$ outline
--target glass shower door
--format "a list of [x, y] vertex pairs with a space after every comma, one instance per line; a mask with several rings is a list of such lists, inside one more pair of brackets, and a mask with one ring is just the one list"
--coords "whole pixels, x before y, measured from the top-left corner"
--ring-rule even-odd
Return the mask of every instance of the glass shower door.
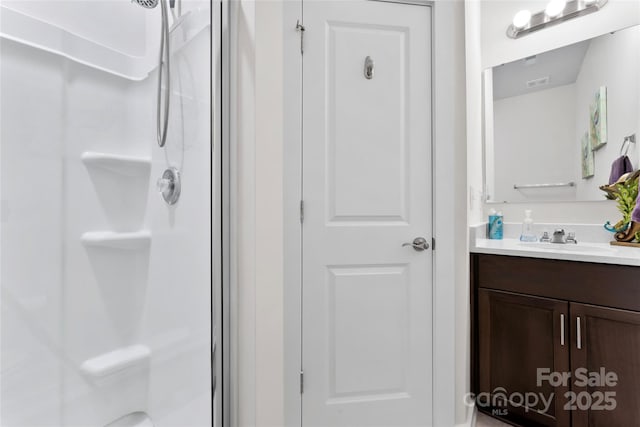
[[[81, 1], [4, 1], [0, 7], [0, 273], [0, 426], [209, 426], [212, 422], [212, 309], [211, 180], [212, 172], [211, 83], [212, 22], [210, 1], [181, 0], [168, 12], [171, 86], [166, 146], [158, 147], [156, 130], [158, 63], [161, 29], [161, 8], [146, 9], [125, 0]], [[179, 189], [179, 197], [168, 204], [160, 192]]]

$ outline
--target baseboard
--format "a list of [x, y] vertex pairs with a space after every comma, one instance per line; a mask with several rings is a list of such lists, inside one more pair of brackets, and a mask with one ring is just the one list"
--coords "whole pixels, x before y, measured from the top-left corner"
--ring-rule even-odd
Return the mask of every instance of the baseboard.
[[477, 409], [475, 405], [473, 407], [469, 408], [469, 411], [468, 411], [466, 420], [464, 422], [456, 424], [455, 427], [475, 427], [476, 423]]

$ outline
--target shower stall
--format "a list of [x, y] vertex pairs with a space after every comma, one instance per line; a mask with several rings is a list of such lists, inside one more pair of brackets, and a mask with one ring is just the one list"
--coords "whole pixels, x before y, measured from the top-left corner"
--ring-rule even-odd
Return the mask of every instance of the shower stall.
[[217, 416], [216, 349], [218, 295], [215, 238], [216, 181], [217, 87], [219, 3], [203, 0], [6, 0], [0, 6], [0, 300], [0, 425], [8, 427], [59, 426], [212, 426]]

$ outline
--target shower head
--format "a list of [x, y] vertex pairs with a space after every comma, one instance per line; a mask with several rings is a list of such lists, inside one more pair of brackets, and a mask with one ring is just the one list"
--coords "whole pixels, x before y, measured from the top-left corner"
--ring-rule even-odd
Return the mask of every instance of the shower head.
[[145, 8], [151, 9], [156, 7], [158, 3], [158, 0], [132, 0], [132, 1]]

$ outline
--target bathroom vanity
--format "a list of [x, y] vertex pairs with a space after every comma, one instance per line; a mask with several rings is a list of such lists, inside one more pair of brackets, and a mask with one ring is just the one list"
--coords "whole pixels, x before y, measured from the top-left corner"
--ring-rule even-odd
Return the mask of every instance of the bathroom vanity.
[[[471, 262], [471, 354], [472, 387], [479, 410], [517, 425], [528, 426], [637, 426], [640, 419], [640, 251], [612, 249], [608, 255], [593, 250], [585, 255], [571, 250], [544, 250], [522, 246], [520, 251], [508, 248], [509, 243], [485, 241], [472, 247]], [[597, 260], [605, 262], [584, 262]]]
[[[610, 246], [613, 236], [600, 225], [608, 219], [593, 213], [594, 224], [533, 224], [529, 213], [523, 222], [503, 223], [505, 240], [487, 240], [481, 225], [471, 232], [471, 364], [471, 387], [478, 409], [515, 425], [528, 426], [620, 427], [640, 426], [640, 249]], [[541, 202], [605, 202], [601, 186], [611, 182], [611, 165], [625, 154], [634, 171], [640, 168], [640, 144], [625, 141], [637, 140], [640, 133], [638, 87], [640, 57], [640, 25], [634, 25], [571, 44], [506, 62], [509, 55], [490, 57], [483, 75], [483, 181], [482, 194], [486, 209], [517, 211], [515, 204], [524, 203], [522, 210], [537, 209]], [[519, 242], [522, 232], [532, 242]], [[508, 213], [506, 220], [521, 220]], [[528, 228], [535, 228], [532, 240]]]

